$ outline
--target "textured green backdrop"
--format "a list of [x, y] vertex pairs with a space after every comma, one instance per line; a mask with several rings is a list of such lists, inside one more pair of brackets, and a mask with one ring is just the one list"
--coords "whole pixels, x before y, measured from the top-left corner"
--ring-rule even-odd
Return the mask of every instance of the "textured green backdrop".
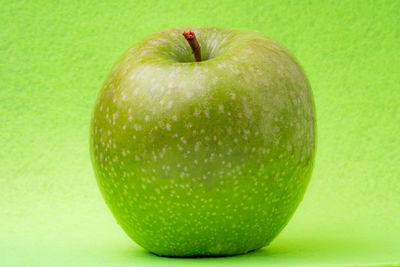
[[[124, 265], [129, 266], [221, 266], [308, 265], [327, 266], [331, 265], [400, 264], [400, 13], [400, 1], [236, 1], [186, 1], [0, 1], [0, 266]], [[247, 255], [224, 258], [178, 259], [161, 258], [150, 254], [134, 244], [119, 228], [103, 201], [95, 181], [89, 158], [89, 121], [96, 96], [107, 73], [122, 52], [144, 36], [168, 26], [196, 25], [244, 28], [258, 30], [286, 45], [301, 62], [313, 87], [317, 110], [318, 142], [315, 171], [304, 200], [292, 220], [271, 246]]]

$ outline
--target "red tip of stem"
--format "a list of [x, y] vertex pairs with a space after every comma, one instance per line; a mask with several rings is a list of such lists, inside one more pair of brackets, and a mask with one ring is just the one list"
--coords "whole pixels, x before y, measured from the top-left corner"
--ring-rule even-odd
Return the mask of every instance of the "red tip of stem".
[[183, 32], [183, 36], [188, 40], [192, 40], [193, 39], [195, 35], [194, 36], [194, 32], [190, 31], [191, 32]]

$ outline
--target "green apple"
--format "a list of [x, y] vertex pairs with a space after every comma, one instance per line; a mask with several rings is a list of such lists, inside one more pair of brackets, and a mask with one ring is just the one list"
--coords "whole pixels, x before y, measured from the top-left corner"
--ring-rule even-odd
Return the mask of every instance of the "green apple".
[[[315, 150], [315, 126], [313, 97], [309, 83], [299, 64], [291, 53], [279, 43], [255, 31], [202, 27], [171, 28], [154, 34], [137, 43], [125, 52], [112, 69], [98, 97], [92, 117], [90, 147], [92, 162], [99, 187], [106, 202], [121, 227], [139, 245], [157, 255], [179, 256], [234, 255], [257, 249], [269, 244], [286, 225], [302, 199], [312, 173]], [[196, 63], [190, 47], [182, 32], [190, 30], [195, 33], [201, 48], [202, 61]]]

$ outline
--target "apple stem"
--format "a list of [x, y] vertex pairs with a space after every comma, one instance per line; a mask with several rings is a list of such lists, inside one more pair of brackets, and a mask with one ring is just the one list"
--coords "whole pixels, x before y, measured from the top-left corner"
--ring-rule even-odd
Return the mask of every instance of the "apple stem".
[[197, 62], [198, 62], [202, 61], [201, 54], [201, 48], [198, 42], [194, 33], [195, 32], [189, 31], [191, 32], [183, 32], [183, 35], [188, 42], [192, 50], [192, 54], [193, 54], [196, 61]]

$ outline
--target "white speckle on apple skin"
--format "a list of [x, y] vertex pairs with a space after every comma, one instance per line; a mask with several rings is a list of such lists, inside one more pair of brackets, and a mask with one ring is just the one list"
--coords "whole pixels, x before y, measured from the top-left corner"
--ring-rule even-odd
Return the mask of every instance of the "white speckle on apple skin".
[[[165, 53], [175, 58], [182, 54], [186, 61], [192, 56], [184, 40], [179, 39], [181, 29], [167, 30], [162, 34], [155, 35], [129, 49], [114, 67], [106, 81], [96, 104], [91, 127], [91, 154], [97, 180], [106, 202], [121, 226], [132, 239], [145, 248], [159, 255], [182, 256], [207, 255], [229, 255], [243, 253], [266, 245], [278, 234], [290, 218], [301, 200], [311, 175], [315, 148], [315, 129], [313, 100], [309, 84], [297, 62], [284, 47], [261, 35], [247, 32], [216, 29], [194, 29], [203, 49], [209, 49], [215, 58], [197, 64], [177, 62], [166, 63], [157, 53]], [[237, 46], [233, 58], [225, 58], [223, 54], [228, 43], [245, 37], [253, 46]], [[206, 36], [210, 34], [215, 37], [211, 40]]]

